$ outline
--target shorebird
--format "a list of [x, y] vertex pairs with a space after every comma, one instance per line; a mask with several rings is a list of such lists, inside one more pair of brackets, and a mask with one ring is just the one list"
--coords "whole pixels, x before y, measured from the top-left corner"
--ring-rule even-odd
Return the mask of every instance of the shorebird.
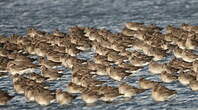
[[10, 60], [6, 57], [0, 57], [0, 63], [1, 61], [0, 67], [0, 71], [3, 72], [7, 72], [6, 68], [7, 70], [7, 65]]
[[69, 93], [65, 91], [60, 90], [62, 89], [57, 89], [56, 92], [56, 100], [59, 104], [63, 105], [64, 104], [70, 104], [75, 97]]
[[92, 77], [86, 74], [88, 73], [87, 72], [85, 73], [84, 71], [82, 76], [82, 71], [80, 75], [77, 73], [78, 71], [77, 72], [72, 74], [72, 78], [71, 81], [76, 84], [78, 85], [82, 85], [81, 80], [83, 78], [83, 74], [84, 75], [85, 75], [87, 76], [84, 76], [85, 77]]
[[41, 83], [45, 82], [48, 78], [42, 76], [42, 75], [35, 73], [29, 73], [25, 76], [28, 78], [37, 82], [37, 83]]
[[7, 92], [0, 90], [0, 105], [5, 105], [15, 96], [10, 96]]
[[185, 69], [183, 70], [187, 69], [191, 69], [192, 67], [192, 63], [191, 62], [187, 62], [181, 59], [173, 58], [168, 64], [173, 67], [179, 69]]
[[93, 28], [85, 27], [84, 32], [85, 33], [84, 36], [87, 37], [92, 41], [96, 40], [96, 37], [100, 37], [102, 36], [98, 34], [97, 29]]
[[[88, 71], [80, 70], [72, 74], [72, 82], [78, 85], [85, 86], [85, 87], [89, 86], [88, 84], [89, 82], [85, 80], [89, 80], [94, 81], [95, 80], [94, 77], [95, 75], [94, 74], [90, 74], [90, 72]], [[97, 80], [96, 83], [98, 83]]]
[[90, 32], [85, 34], [85, 37], [86, 35], [89, 39], [89, 40], [93, 41], [97, 41], [97, 39], [102, 38], [102, 35], [99, 35], [96, 31], [92, 31]]
[[111, 49], [105, 48], [101, 46], [98, 44], [94, 43], [92, 47], [94, 49], [97, 54], [102, 55], [104, 56], [108, 54], [109, 51], [111, 51]]
[[99, 64], [92, 62], [88, 62], [88, 68], [87, 66], [88, 69], [96, 71], [96, 73], [94, 74], [101, 75], [108, 75], [106, 71], [106, 66], [103, 64]]
[[66, 33], [61, 32], [57, 29], [55, 29], [52, 34], [53, 35], [56, 37], [62, 37], [66, 36]]
[[5, 49], [1, 48], [0, 49], [0, 56], [3, 57], [7, 57], [10, 53], [11, 55], [11, 52]]
[[95, 63], [101, 64], [107, 66], [108, 66], [112, 63], [114, 62], [108, 61], [108, 60], [106, 56], [98, 55], [97, 55], [93, 57], [95, 58], [93, 59]]
[[140, 78], [139, 80], [139, 84], [140, 88], [145, 89], [150, 89], [154, 87], [158, 84], [160, 84], [160, 82], [159, 82], [148, 80], [144, 78]]
[[63, 75], [57, 71], [57, 70], [49, 68], [44, 67], [46, 66], [41, 66], [41, 72], [44, 77], [48, 78], [48, 80], [56, 80], [58, 79]]
[[19, 44], [18, 40], [19, 41], [23, 38], [21, 36], [14, 34], [9, 37], [7, 42], [12, 43], [10, 44], [15, 44], [19, 45]]
[[192, 80], [191, 82], [190, 80], [189, 87], [194, 91], [198, 91], [198, 81], [196, 80]]
[[159, 84], [155, 86], [152, 90], [152, 98], [156, 101], [165, 101], [169, 99], [175, 95], [176, 95], [177, 92], [175, 90], [171, 90]]
[[165, 71], [160, 74], [160, 78], [163, 82], [170, 83], [177, 80], [178, 78], [179, 77], [173, 74], [174, 73], [169, 73]]
[[53, 45], [52, 48], [52, 50], [60, 53], [65, 53], [66, 48], [65, 47], [61, 47], [56, 45]]
[[136, 66], [132, 64], [134, 63], [122, 63], [117, 65], [123, 69], [125, 69], [125, 72], [129, 73], [133, 73], [138, 72], [141, 68], [142, 70], [143, 66]]
[[43, 57], [40, 57], [39, 60], [39, 64], [48, 68], [51, 68], [55, 66], [60, 66], [62, 64], [59, 62], [55, 62], [48, 60]]
[[107, 53], [107, 57], [108, 61], [112, 61], [116, 63], [117, 64], [119, 64], [129, 59], [125, 56], [123, 56], [119, 55], [119, 52], [114, 51], [110, 51]]
[[186, 44], [186, 40], [179, 38], [174, 41], [177, 46], [182, 49], [186, 49], [185, 42]]
[[[79, 71], [92, 72], [92, 71], [93, 70], [88, 68], [88, 64], [86, 63], [84, 64], [77, 64], [73, 66], [72, 71], [73, 73], [77, 73]], [[93, 71], [94, 73], [94, 68]]]
[[66, 67], [73, 68], [73, 66], [80, 64], [86, 63], [85, 62], [85, 60], [79, 59], [75, 58], [77, 57], [71, 56], [67, 56], [61, 59], [62, 65], [64, 65]]
[[198, 72], [198, 60], [197, 60], [193, 62], [192, 67], [192, 68], [194, 72]]
[[4, 44], [2, 48], [7, 50], [10, 51], [19, 51], [23, 48], [19, 45], [7, 42], [5, 43]]
[[48, 60], [50, 60], [56, 62], [60, 62], [61, 60], [61, 56], [64, 56], [64, 53], [57, 52], [53, 51], [48, 51], [47, 55], [46, 55]]
[[147, 27], [148, 28], [156, 32], [161, 32], [159, 31], [163, 30], [163, 28], [158, 26], [154, 24], [148, 24]]
[[196, 80], [196, 76], [195, 76], [191, 74], [188, 73], [190, 72], [185, 72], [181, 71], [179, 74], [179, 75], [178, 79], [181, 84], [185, 85], [189, 85], [191, 81]]
[[36, 54], [35, 49], [35, 48], [34, 44], [29, 44], [31, 45], [24, 45], [24, 48], [25, 52], [29, 53], [30, 54], [35, 55]]
[[50, 104], [55, 101], [55, 94], [51, 91], [46, 89], [42, 89], [41, 88], [37, 89], [36, 93], [37, 92], [35, 97], [35, 101], [39, 104], [43, 106], [46, 106]]
[[8, 58], [15, 61], [20, 61], [29, 62], [29, 63], [33, 61], [34, 60], [30, 58], [21, 54], [16, 53], [12, 53], [8, 55], [7, 54], [7, 58]]
[[185, 45], [187, 49], [189, 49], [194, 50], [198, 48], [198, 44], [197, 39], [193, 38], [193, 37], [197, 37], [197, 35], [195, 35], [192, 37], [188, 37], [186, 40]]
[[119, 52], [125, 51], [125, 50], [128, 46], [125, 45], [120, 43], [119, 45], [116, 41], [115, 43], [112, 43], [110, 47], [112, 48], [110, 49], [112, 49]]
[[143, 89], [137, 88], [126, 83], [121, 83], [123, 84], [120, 84], [118, 88], [119, 88], [119, 92], [120, 94], [124, 94], [124, 97], [129, 97], [130, 98], [145, 91], [145, 89]]
[[165, 41], [170, 42], [170, 44], [178, 45], [175, 43], [179, 40], [178, 35], [176, 35], [172, 33], [167, 33], [162, 35], [165, 35], [163, 37]]
[[183, 54], [182, 56], [183, 50], [181, 48], [177, 47], [176, 46], [173, 50], [173, 53], [176, 58], [182, 58]]
[[118, 98], [121, 94], [119, 92], [118, 88], [116, 87], [104, 85], [100, 86], [95, 86], [91, 87], [91, 90], [95, 91], [101, 96], [100, 99], [101, 100], [107, 102], [111, 102]]
[[161, 64], [157, 62], [150, 62], [149, 66], [148, 67], [150, 72], [154, 74], [158, 74], [161, 73], [166, 70], [166, 65], [165, 64]]
[[[126, 28], [123, 28], [121, 33], [126, 36], [132, 37], [140, 38], [144, 35], [139, 32], [140, 31], [131, 30], [125, 27]], [[139, 36], [140, 36], [141, 37], [139, 37]]]
[[86, 88], [82, 86], [76, 84], [72, 82], [69, 82], [67, 86], [66, 87], [67, 92], [72, 93], [82, 93]]
[[111, 31], [103, 28], [104, 29], [98, 29], [97, 31], [99, 35], [103, 36], [103, 38], [107, 39], [111, 36], [114, 35]]
[[19, 80], [13, 79], [13, 87], [16, 92], [16, 93], [20, 94], [24, 94], [25, 90], [25, 87], [28, 86], [24, 83], [27, 83], [22, 79], [17, 79]]
[[170, 73], [177, 73], [180, 69], [177, 68], [173, 66], [169, 65], [169, 63], [165, 63], [166, 67], [166, 68], [165, 72]]
[[83, 77], [79, 80], [81, 81], [81, 85], [84, 87], [88, 87], [87, 88], [91, 86], [96, 86], [104, 84], [106, 81], [101, 81], [96, 79], [92, 77], [87, 77], [89, 78], [85, 77]]
[[76, 56], [77, 54], [81, 52], [81, 50], [76, 48], [77, 47], [68, 47], [70, 48], [66, 48], [65, 51], [67, 53], [72, 56]]
[[4, 43], [9, 41], [9, 38], [5, 36], [1, 35], [0, 36], [0, 43]]
[[[116, 42], [119, 42], [118, 44], [120, 44], [120, 40], [123, 40], [123, 35], [119, 33], [116, 34], [109, 34], [108, 37], [105, 38], [108, 39], [108, 40], [110, 43], [116, 43]], [[124, 40], [124, 42], [126, 42], [126, 40]], [[121, 42], [123, 42], [123, 41], [121, 41]], [[122, 43], [123, 44], [123, 43]]]
[[17, 74], [21, 74], [26, 73], [33, 72], [35, 69], [36, 68], [39, 66], [31, 63], [30, 63], [22, 61], [10, 61], [9, 63], [8, 61], [7, 68], [8, 72], [9, 72], [13, 75]]
[[114, 49], [112, 47], [113, 43], [112, 45], [107, 39], [101, 39], [99, 42], [97, 41], [100, 45], [101, 46], [105, 48], [112, 49]]
[[198, 33], [198, 26], [195, 26], [187, 24], [182, 24], [180, 27], [181, 29], [192, 32]]
[[177, 28], [171, 25], [170, 25], [166, 26], [165, 30], [166, 28], [165, 33], [167, 33], [178, 34], [180, 31], [180, 33], [184, 31], [185, 30], [183, 30], [179, 28]]
[[24, 90], [24, 94], [26, 98], [30, 101], [35, 101], [36, 93], [37, 89], [40, 89], [38, 87], [34, 86], [26, 86]]
[[198, 59], [198, 55], [193, 53], [193, 52], [188, 50], [184, 50], [182, 53], [182, 59], [187, 62], [192, 62]]
[[88, 90], [88, 89], [82, 92], [84, 93], [81, 93], [81, 96], [80, 96], [84, 102], [88, 103], [86, 104], [91, 104], [97, 102], [99, 100], [100, 96], [99, 94], [98, 96], [98, 93], [94, 91]]
[[125, 72], [125, 69], [124, 68], [120, 69], [122, 68], [108, 67], [107, 66], [106, 71], [109, 76], [110, 77], [115, 80], [120, 81], [126, 77], [131, 75], [133, 73], [129, 73]]
[[91, 47], [91, 42], [88, 38], [83, 35], [85, 34], [80, 32], [80, 34], [78, 30], [78, 32], [76, 32], [69, 34], [68, 38], [68, 42], [69, 41], [74, 44], [75, 44], [77, 49], [79, 49], [83, 51], [89, 50]]
[[47, 88], [47, 86], [45, 84], [41, 83], [37, 83], [37, 82], [26, 77], [22, 76], [18, 74], [12, 76], [13, 80], [13, 84], [15, 91], [19, 94], [24, 94], [25, 90], [25, 89], [27, 86], [31, 86], [43, 88]]
[[151, 47], [149, 48], [148, 48], [147, 52], [146, 50], [147, 55], [155, 57], [152, 59], [156, 61], [161, 60], [167, 56], [166, 50], [162, 50], [161, 48]]
[[148, 65], [150, 61], [151, 61], [153, 57], [151, 56], [144, 57], [138, 56], [133, 56], [129, 58], [129, 61], [135, 66], [143, 66]]
[[27, 31], [27, 36], [34, 37], [32, 38], [37, 37], [41, 37], [45, 35], [46, 34], [48, 34], [46, 32], [37, 30], [38, 29], [33, 28], [29, 28]]
[[133, 22], [129, 22], [124, 24], [126, 28], [130, 29], [131, 30], [137, 31], [138, 30], [143, 30], [145, 28], [144, 23]]
[[102, 97], [101, 95], [100, 100], [107, 102], [111, 102], [117, 99], [120, 95], [121, 94], [117, 91], [118, 92], [112, 91], [110, 91], [110, 92], [102, 94]]
[[142, 50], [145, 54], [149, 54], [149, 51], [148, 51], [151, 47], [151, 46], [147, 44], [143, 41], [136, 38], [134, 39], [133, 39], [131, 43], [131, 47], [137, 50]]

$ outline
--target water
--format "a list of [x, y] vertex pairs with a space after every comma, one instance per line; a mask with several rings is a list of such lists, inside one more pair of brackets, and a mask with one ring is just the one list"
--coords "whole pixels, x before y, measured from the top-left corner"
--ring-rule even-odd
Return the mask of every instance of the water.
[[[27, 27], [34, 27], [49, 32], [58, 29], [64, 32], [70, 27], [76, 25], [83, 26], [87, 26], [99, 28], [106, 28], [111, 30], [115, 32], [119, 32], [123, 27], [123, 23], [130, 21], [139, 22], [143, 22], [147, 24], [156, 24], [159, 26], [164, 27], [170, 24], [177, 26], [181, 25], [181, 23], [186, 23], [190, 24], [197, 25], [198, 13], [198, 0], [36, 0], [0, 0], [0, 34], [7, 36], [13, 34], [25, 35]], [[39, 109], [50, 110], [65, 109], [74, 110], [78, 110], [82, 109], [89, 110], [111, 110], [115, 109], [122, 110], [124, 109], [129, 110], [151, 110], [174, 109], [185, 109], [196, 110], [198, 107], [198, 93], [192, 91], [188, 88], [183, 86], [177, 82], [172, 84], [168, 84], [166, 85], [168, 88], [177, 90], [178, 94], [177, 96], [168, 101], [164, 102], [157, 103], [152, 100], [150, 96], [150, 90], [144, 93], [139, 95], [128, 101], [119, 101], [111, 104], [107, 104], [103, 102], [99, 102], [94, 106], [87, 106], [79, 99], [75, 100], [72, 105], [66, 106], [61, 106], [55, 103], [49, 106], [43, 107], [37, 104], [32, 102], [28, 102], [23, 96], [15, 94], [10, 79], [7, 77], [0, 79], [1, 83], [0, 84], [1, 89], [9, 91], [10, 94], [16, 95], [16, 97], [7, 105], [0, 107], [0, 109], [4, 109], [8, 110], [15, 109], [25, 110], [30, 109], [41, 110]], [[148, 79], [159, 80], [159, 76], [153, 76], [147, 72], [147, 68], [132, 77], [127, 78], [126, 81], [130, 82], [133, 85], [137, 85], [137, 80], [140, 77], [148, 77]], [[63, 73], [65, 74], [61, 80], [56, 82], [52, 82], [55, 88], [64, 88], [68, 81], [68, 79], [72, 76], [68, 73]]]

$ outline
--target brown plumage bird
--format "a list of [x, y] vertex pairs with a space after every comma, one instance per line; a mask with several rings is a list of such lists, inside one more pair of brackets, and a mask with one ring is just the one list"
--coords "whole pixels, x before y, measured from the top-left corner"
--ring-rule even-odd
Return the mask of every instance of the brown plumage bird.
[[155, 86], [152, 90], [152, 98], [156, 101], [165, 101], [169, 99], [174, 96], [177, 92], [175, 90], [171, 90], [159, 84]]
[[0, 105], [4, 105], [8, 103], [8, 101], [9, 101], [15, 96], [10, 96], [9, 94], [4, 91], [0, 90]]

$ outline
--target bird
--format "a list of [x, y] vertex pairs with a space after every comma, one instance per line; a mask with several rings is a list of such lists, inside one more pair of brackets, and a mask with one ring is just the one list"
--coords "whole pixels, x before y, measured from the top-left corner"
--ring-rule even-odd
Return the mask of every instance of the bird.
[[165, 71], [160, 74], [160, 78], [163, 82], [170, 83], [177, 80], [178, 78], [179, 77], [173, 74], [174, 73], [169, 73]]
[[26, 77], [30, 79], [34, 80], [38, 83], [42, 83], [45, 82], [48, 78], [41, 75], [33, 72], [34, 73], [30, 73], [26, 74]]
[[39, 60], [39, 64], [48, 68], [51, 68], [55, 66], [60, 66], [62, 64], [59, 62], [55, 62], [48, 60], [47, 61], [44, 57], [40, 57]]
[[14, 96], [9, 95], [8, 93], [2, 90], [0, 90], [0, 105], [6, 105]]
[[185, 44], [185, 45], [187, 49], [196, 50], [198, 47], [198, 43], [196, 39], [194, 38], [192, 38], [194, 37], [198, 37], [195, 35], [192, 37], [190, 37], [187, 38]]
[[192, 68], [194, 72], [198, 72], [198, 60], [197, 60], [193, 62], [192, 67]]
[[124, 94], [124, 97], [129, 97], [130, 98], [145, 91], [145, 89], [141, 89], [130, 85], [126, 83], [121, 83], [118, 88], [119, 89], [119, 93], [122, 94]]
[[54, 69], [48, 68], [44, 67], [46, 66], [41, 66], [41, 72], [44, 77], [48, 78], [48, 80], [57, 80], [62, 77], [62, 74], [58, 72], [59, 71]]
[[67, 86], [66, 87], [67, 92], [72, 93], [82, 93], [86, 88], [80, 85], [78, 85], [72, 82], [69, 82]]
[[46, 89], [40, 88], [38, 89], [37, 89], [36, 93], [35, 100], [38, 104], [42, 106], [46, 106], [50, 104], [55, 101], [55, 94], [51, 91]]
[[188, 50], [184, 50], [182, 53], [182, 59], [187, 62], [192, 62], [198, 59], [198, 55], [193, 53], [192, 51]]
[[167, 65], [156, 62], [150, 62], [148, 67], [150, 72], [154, 74], [159, 74], [166, 70], [166, 66]]
[[100, 99], [100, 95], [98, 95], [98, 93], [94, 91], [88, 89], [84, 91], [83, 91], [80, 96], [82, 100], [88, 104], [92, 104], [96, 102]]
[[181, 73], [180, 71], [178, 78], [179, 82], [183, 85], [189, 85], [191, 81], [196, 80], [196, 77], [190, 74], [188, 73], [190, 72], [183, 72], [181, 69]]
[[24, 96], [30, 101], [35, 101], [36, 93], [37, 89], [40, 89], [38, 87], [34, 86], [26, 86], [24, 90]]
[[181, 48], [177, 47], [176, 46], [173, 50], [173, 53], [176, 58], [182, 58], [182, 54], [183, 50]]
[[189, 86], [192, 90], [193, 91], [198, 91], [198, 81], [196, 80], [192, 80], [191, 82], [190, 80]]
[[130, 29], [131, 30], [137, 31], [138, 30], [143, 30], [145, 28], [144, 23], [132, 22], [128, 22], [124, 24], [126, 28]]
[[139, 84], [140, 88], [145, 89], [150, 89], [156, 86], [156, 85], [162, 83], [160, 82], [159, 82], [148, 80], [144, 78], [140, 78], [139, 80]]
[[106, 71], [109, 77], [115, 80], [120, 81], [124, 79], [126, 77], [131, 75], [133, 73], [128, 73], [124, 71], [126, 70], [122, 69], [121, 69], [113, 67], [108, 67], [107, 66]]
[[18, 74], [22, 74], [32, 72], [39, 66], [34, 64], [33, 64], [29, 62], [19, 61], [9, 61], [7, 64], [7, 68], [8, 72], [9, 72], [13, 75]]
[[60, 90], [62, 89], [57, 89], [56, 92], [56, 100], [59, 104], [63, 105], [66, 104], [70, 104], [71, 103], [73, 99], [76, 99], [74, 98], [76, 97], [71, 94], [65, 91]]
[[142, 56], [144, 57], [138, 56], [133, 56], [131, 57], [130, 57], [129, 61], [135, 66], [143, 66], [148, 65], [153, 58], [153, 56]]
[[178, 93], [174, 90], [171, 90], [167, 88], [166, 87], [159, 84], [155, 86], [152, 90], [152, 95], [151, 95], [153, 99], [153, 100], [161, 102], [161, 101], [165, 101], [169, 99]]

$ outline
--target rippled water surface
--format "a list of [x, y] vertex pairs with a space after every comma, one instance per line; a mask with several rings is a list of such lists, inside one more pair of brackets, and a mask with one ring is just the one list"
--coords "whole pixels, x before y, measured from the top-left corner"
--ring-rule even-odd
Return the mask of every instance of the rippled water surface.
[[[106, 28], [111, 30], [115, 32], [119, 32], [123, 27], [123, 23], [128, 21], [143, 22], [147, 24], [156, 24], [163, 27], [169, 24], [172, 24], [177, 26], [183, 23], [198, 25], [198, 0], [0, 0], [0, 34], [5, 35], [10, 35], [16, 33], [21, 35], [25, 35], [27, 27], [35, 27], [42, 30], [49, 31], [49, 32], [55, 29], [58, 29], [62, 31], [66, 31], [70, 27], [76, 25], [83, 26], [87, 26], [101, 28]], [[42, 109], [50, 110], [67, 109], [78, 110], [82, 109], [89, 110], [113, 110], [117, 109], [122, 110], [126, 109], [129, 110], [144, 110], [181, 109], [185, 109], [198, 110], [198, 93], [192, 91], [188, 88], [183, 86], [177, 82], [170, 84], [166, 84], [167, 87], [173, 89], [177, 90], [178, 94], [177, 96], [168, 101], [164, 102], [157, 103], [152, 100], [150, 96], [150, 91], [140, 94], [132, 99], [127, 101], [118, 101], [114, 103], [110, 103], [99, 102], [94, 106], [86, 106], [80, 99], [76, 99], [71, 105], [67, 106], [61, 106], [55, 103], [51, 105], [46, 107], [42, 107], [37, 104], [32, 102], [28, 102], [23, 96], [15, 94], [14, 89], [13, 91], [12, 83], [8, 76], [0, 79], [0, 86], [3, 90], [7, 90], [11, 94], [16, 95], [16, 97], [7, 105], [0, 107], [0, 109], [21, 109], [19, 110], [33, 109], [37, 110]], [[144, 77], [155, 80], [159, 80], [159, 78], [148, 73], [146, 66], [145, 68], [135, 75], [126, 79], [129, 82], [133, 85], [137, 85], [137, 80], [140, 77]], [[52, 88], [64, 88], [72, 75], [66, 71], [60, 81], [49, 82]]]

